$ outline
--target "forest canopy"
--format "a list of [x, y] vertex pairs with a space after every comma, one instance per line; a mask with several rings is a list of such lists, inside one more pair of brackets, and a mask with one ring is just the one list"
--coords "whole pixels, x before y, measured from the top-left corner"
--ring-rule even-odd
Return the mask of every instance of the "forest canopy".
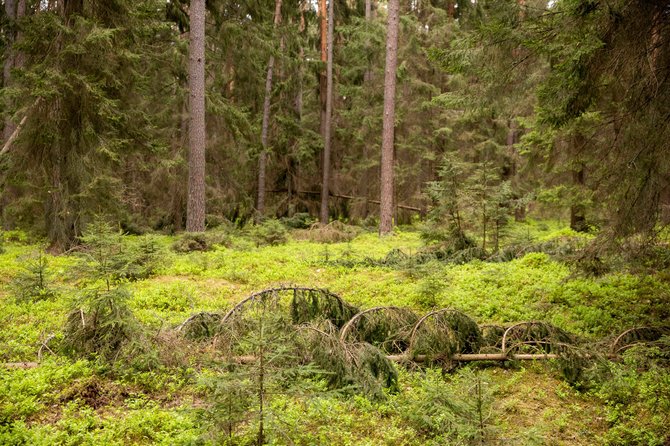
[[[670, 2], [664, 0], [440, 1], [400, 3], [398, 24], [389, 19], [394, 2], [332, 2], [328, 11], [325, 2], [285, 2], [172, 1], [7, 0], [3, 3], [1, 45], [4, 63], [2, 91], [3, 139], [0, 163], [1, 222], [5, 228], [24, 228], [46, 235], [55, 251], [70, 249], [94, 215], [105, 215], [128, 232], [188, 230], [188, 214], [197, 215], [196, 231], [224, 220], [236, 223], [307, 213], [324, 223], [333, 220], [406, 223], [425, 216], [461, 239], [469, 233], [484, 234], [495, 245], [495, 232], [510, 218], [523, 219], [528, 210], [560, 218], [569, 216], [573, 230], [597, 230], [610, 241], [637, 234], [652, 235], [668, 220], [669, 136]], [[194, 56], [196, 35], [203, 35], [202, 56]], [[389, 75], [389, 55], [395, 56], [395, 75]], [[395, 45], [389, 37], [392, 25], [397, 27]], [[196, 26], [192, 14], [204, 4]], [[391, 109], [394, 114], [391, 124], [383, 124]], [[197, 191], [199, 204], [189, 201]]]

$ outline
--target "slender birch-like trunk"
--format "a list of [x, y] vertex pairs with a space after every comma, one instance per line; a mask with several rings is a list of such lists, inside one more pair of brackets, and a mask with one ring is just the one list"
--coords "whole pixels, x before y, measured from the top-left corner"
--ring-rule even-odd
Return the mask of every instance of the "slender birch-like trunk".
[[326, 109], [324, 134], [323, 171], [321, 196], [320, 224], [328, 224], [329, 216], [328, 208], [329, 194], [330, 170], [331, 146], [332, 111], [333, 87], [333, 45], [334, 23], [334, 0], [330, 0], [328, 11], [327, 56], [327, 76], [326, 99]]
[[[262, 150], [259, 156], [258, 179], [257, 206], [257, 215], [259, 218], [263, 216], [265, 211], [266, 167], [267, 163], [268, 133], [270, 115], [270, 109], [272, 93], [273, 75], [275, 60], [274, 55], [271, 55], [269, 59], [266, 77], [263, 110], [263, 116], [261, 134], [261, 138]], [[281, 21], [281, 12], [282, 0], [276, 0], [275, 4], [274, 21], [274, 28], [276, 29]]]

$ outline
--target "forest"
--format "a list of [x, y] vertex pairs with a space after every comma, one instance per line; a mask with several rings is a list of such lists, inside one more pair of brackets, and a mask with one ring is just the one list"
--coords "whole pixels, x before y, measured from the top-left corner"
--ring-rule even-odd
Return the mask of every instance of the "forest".
[[3, 66], [0, 111], [0, 445], [605, 445], [662, 446], [670, 444], [670, 21], [669, 0], [1, 0], [0, 45]]

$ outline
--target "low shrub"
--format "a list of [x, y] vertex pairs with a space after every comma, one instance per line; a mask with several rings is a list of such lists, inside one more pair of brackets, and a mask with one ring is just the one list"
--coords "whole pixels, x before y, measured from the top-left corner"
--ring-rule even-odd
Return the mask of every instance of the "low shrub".
[[294, 232], [294, 238], [302, 240], [306, 240], [317, 243], [334, 243], [347, 242], [352, 240], [361, 233], [360, 228], [345, 224], [339, 221], [334, 221], [326, 225], [314, 224], [307, 230], [299, 230]]
[[117, 288], [109, 290], [87, 290], [76, 300], [72, 304], [64, 328], [64, 345], [66, 352], [74, 356], [100, 360], [104, 363], [114, 363], [119, 360], [141, 367], [150, 366], [152, 361], [150, 349], [142, 328], [130, 309], [128, 302], [131, 296], [128, 290], [124, 288]]
[[279, 220], [273, 219], [268, 219], [253, 227], [250, 234], [257, 246], [272, 245], [271, 246], [285, 244], [288, 240], [288, 233], [286, 228]]
[[290, 217], [285, 217], [280, 219], [281, 223], [288, 228], [293, 229], [305, 229], [309, 228], [314, 224], [316, 220], [311, 217], [309, 213], [297, 213]]
[[202, 252], [211, 250], [215, 245], [230, 246], [231, 242], [230, 237], [227, 233], [220, 231], [209, 231], [211, 232], [189, 233], [185, 233], [178, 237], [172, 246], [173, 250], [180, 253], [185, 253], [197, 251], [201, 251]]
[[601, 364], [596, 373], [591, 376], [591, 391], [605, 403], [605, 416], [610, 427], [603, 437], [603, 444], [610, 446], [626, 445], [630, 446], [663, 445], [668, 444], [670, 437], [667, 427], [670, 422], [670, 359], [670, 338], [666, 337], [661, 344], [651, 347], [640, 346], [632, 348], [626, 352], [622, 363], [609, 362]]

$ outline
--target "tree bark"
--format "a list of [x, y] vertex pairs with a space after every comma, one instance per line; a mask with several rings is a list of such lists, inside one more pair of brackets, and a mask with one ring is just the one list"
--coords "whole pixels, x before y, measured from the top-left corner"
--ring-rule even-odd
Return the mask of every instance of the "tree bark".
[[[368, 23], [372, 21], [373, 15], [373, 0], [365, 0], [365, 19]], [[368, 83], [372, 81], [372, 71], [370, 67], [368, 61], [368, 67], [364, 74], [364, 83]], [[369, 41], [367, 41], [365, 46], [369, 46]]]
[[[296, 94], [294, 103], [296, 116], [296, 122], [299, 128], [302, 122], [303, 110], [304, 67], [305, 54], [303, 46], [303, 36], [306, 31], [305, 11], [310, 6], [305, 2], [300, 2], [299, 40], [300, 44], [299, 51], [298, 80], [298, 88]], [[292, 156], [288, 156], [288, 161], [286, 181], [287, 181], [287, 213], [288, 217], [292, 217], [295, 213], [294, 196], [294, 190], [298, 188], [294, 183], [298, 177], [297, 172], [299, 168], [299, 164]]]
[[[275, 60], [272, 54], [269, 59], [266, 78], [265, 89], [261, 135], [262, 150], [259, 156], [258, 181], [257, 204], [257, 211], [258, 217], [263, 217], [265, 210], [266, 166], [267, 162], [268, 132], [270, 113], [270, 108], [272, 92], [273, 72]], [[281, 21], [281, 12], [282, 0], [276, 0], [275, 4], [274, 21], [274, 28], [276, 29]]]
[[328, 12], [327, 59], [327, 77], [326, 100], [326, 110], [324, 132], [323, 172], [322, 183], [320, 218], [320, 223], [326, 225], [329, 219], [328, 205], [330, 174], [331, 142], [333, 82], [333, 50], [334, 18], [334, 0], [330, 0]]
[[190, 10], [190, 21], [189, 76], [189, 173], [186, 230], [190, 232], [200, 232], [205, 230], [205, 152], [206, 140], [205, 117], [205, 0], [192, 0]]
[[381, 186], [380, 225], [379, 229], [380, 235], [388, 234], [392, 231], [393, 223], [393, 200], [394, 178], [393, 166], [394, 162], [394, 131], [395, 109], [395, 98], [397, 59], [399, 24], [399, 0], [389, 0], [388, 7], [388, 17], [384, 93], [384, 107], [381, 161]]
[[[320, 29], [321, 51], [321, 60], [323, 64], [327, 64], [327, 27], [328, 29], [327, 20], [327, 4], [326, 0], [319, 0]], [[321, 70], [319, 77], [319, 87], [320, 109], [320, 132], [323, 137], [325, 134], [326, 111], [327, 79], [326, 70]]]
[[[25, 17], [26, 13], [26, 0], [18, 0], [16, 8], [16, 19], [18, 23]], [[21, 51], [17, 51], [15, 54], [14, 66], [17, 68], [22, 68], [25, 64], [25, 54]], [[17, 28], [15, 36], [16, 41], [18, 42], [22, 40], [22, 33], [20, 28]]]

